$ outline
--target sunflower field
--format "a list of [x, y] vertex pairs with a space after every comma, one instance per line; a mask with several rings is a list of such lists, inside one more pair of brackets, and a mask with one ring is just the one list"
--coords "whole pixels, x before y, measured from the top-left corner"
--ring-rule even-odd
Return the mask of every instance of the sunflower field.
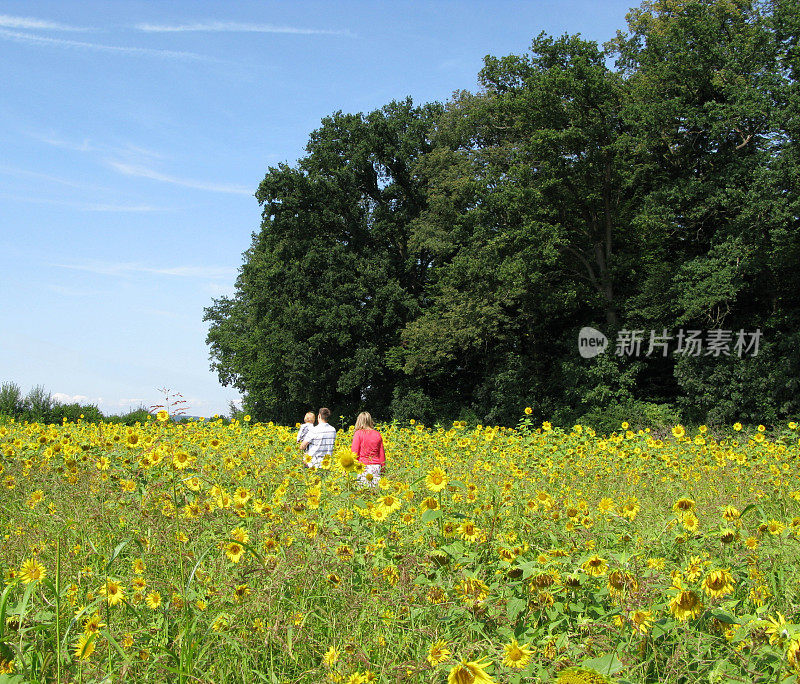
[[429, 683], [470, 684], [538, 682], [581, 683], [800, 682], [800, 487], [798, 431], [794, 423], [767, 435], [762, 425], [749, 431], [737, 424], [725, 437], [678, 426], [663, 436], [622, 427], [607, 437], [581, 425], [563, 429], [522, 419], [516, 428], [383, 424], [388, 468], [376, 487], [360, 487], [350, 445], [353, 430], [339, 429], [334, 455], [318, 471], [304, 467], [292, 427], [217, 420], [174, 423], [163, 413], [136, 426], [77, 422], [54, 425], [9, 421], [0, 424], [0, 682], [108, 682]]

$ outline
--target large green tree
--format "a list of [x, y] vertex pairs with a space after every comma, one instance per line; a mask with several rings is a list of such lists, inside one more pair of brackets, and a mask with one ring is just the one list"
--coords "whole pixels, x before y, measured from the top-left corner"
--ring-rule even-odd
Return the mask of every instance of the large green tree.
[[630, 327], [763, 331], [764, 338], [757, 358], [676, 356], [649, 365], [675, 377], [666, 399], [677, 399], [694, 418], [772, 420], [790, 407], [784, 390], [786, 365], [797, 368], [796, 341], [786, 344], [796, 321], [787, 326], [786, 311], [797, 311], [796, 288], [785, 288], [795, 278], [788, 267], [796, 254], [796, 230], [789, 233], [788, 190], [782, 180], [797, 167], [785, 157], [792, 145], [786, 127], [787, 74], [771, 5], [729, 0], [660, 0], [644, 3], [628, 15], [629, 30], [615, 41], [619, 65], [627, 83], [625, 118], [631, 131], [638, 185], [648, 189], [634, 223], [644, 242], [637, 286], [639, 293], [631, 302], [628, 321]]
[[385, 351], [396, 343], [406, 322], [417, 315], [428, 276], [427, 255], [409, 251], [410, 225], [425, 207], [425, 199], [411, 175], [415, 161], [431, 149], [429, 135], [442, 107], [432, 104], [414, 108], [410, 100], [394, 103], [366, 115], [333, 114], [311, 135], [305, 157], [294, 167], [283, 165], [269, 169], [255, 196], [263, 207], [262, 224], [245, 256], [233, 297], [217, 299], [206, 311], [213, 365], [223, 383], [234, 385], [244, 393], [246, 408], [259, 417], [293, 422], [309, 408], [327, 404], [335, 413], [351, 416], [363, 405], [384, 417], [400, 375], [386, 366]]
[[[483, 421], [513, 421], [523, 404], [531, 404], [548, 416], [566, 403], [580, 404], [597, 383], [596, 370], [570, 362], [576, 355], [576, 331], [584, 324], [600, 321], [615, 329], [633, 276], [637, 239], [629, 225], [637, 203], [637, 191], [632, 185], [622, 112], [624, 82], [607, 65], [607, 56], [595, 43], [572, 36], [554, 38], [542, 35], [533, 41], [529, 55], [488, 58], [480, 75], [483, 91], [477, 95], [462, 94], [452, 102], [439, 128], [437, 148], [418, 167], [432, 201], [417, 223], [414, 240], [437, 249], [442, 258], [429, 288], [429, 305], [403, 332], [405, 371], [414, 376], [439, 378], [438, 386], [452, 390], [451, 399]], [[612, 378], [607, 398], [615, 397]]]

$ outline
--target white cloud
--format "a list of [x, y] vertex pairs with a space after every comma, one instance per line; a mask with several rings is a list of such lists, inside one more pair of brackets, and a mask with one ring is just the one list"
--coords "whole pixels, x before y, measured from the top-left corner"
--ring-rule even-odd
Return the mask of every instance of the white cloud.
[[8, 30], [0, 28], [0, 37], [17, 42], [34, 45], [48, 45], [58, 47], [84, 49], [105, 52], [110, 52], [122, 54], [150, 56], [171, 59], [199, 61], [219, 61], [196, 53], [170, 50], [107, 45], [41, 36], [34, 34]]
[[5, 15], [0, 15], [0, 26], [10, 28], [34, 30], [45, 30], [74, 31], [79, 32], [92, 30], [87, 28], [73, 26], [36, 18]]
[[[89, 402], [89, 397], [82, 395], [70, 395], [63, 393], [56, 392], [51, 395], [53, 399], [61, 403], [67, 404], [78, 403], [84, 404]], [[96, 403], [95, 401], [90, 403]]]
[[236, 269], [228, 267], [196, 266], [181, 266], [162, 268], [155, 268], [136, 263], [115, 263], [111, 262], [101, 263], [97, 262], [84, 264], [51, 264], [57, 267], [90, 272], [101, 275], [122, 276], [140, 273], [174, 276], [178, 277], [228, 279], [235, 277]]
[[351, 36], [350, 31], [302, 28], [255, 23], [227, 22], [213, 21], [174, 25], [150, 24], [145, 23], [137, 25], [137, 29], [147, 32], [239, 32], [262, 33], [304, 35], [342, 35]]
[[254, 191], [243, 186], [228, 184], [213, 183], [188, 179], [167, 175], [146, 167], [111, 161], [108, 165], [123, 175], [145, 178], [198, 190], [250, 196], [254, 196]]

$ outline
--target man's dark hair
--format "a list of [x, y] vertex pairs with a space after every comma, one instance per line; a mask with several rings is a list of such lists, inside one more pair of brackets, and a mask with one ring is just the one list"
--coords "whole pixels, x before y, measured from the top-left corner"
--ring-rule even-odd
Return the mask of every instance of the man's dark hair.
[[327, 422], [331, 414], [331, 411], [327, 408], [323, 407], [319, 409], [318, 413], [318, 417], [322, 419]]

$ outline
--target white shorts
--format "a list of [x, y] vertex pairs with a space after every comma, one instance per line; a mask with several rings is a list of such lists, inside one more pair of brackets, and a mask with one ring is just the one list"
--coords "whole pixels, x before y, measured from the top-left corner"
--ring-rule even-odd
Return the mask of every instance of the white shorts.
[[[381, 466], [380, 464], [372, 464], [370, 465], [365, 465], [363, 471], [358, 476], [358, 480], [362, 485], [370, 487], [377, 487], [380, 478]], [[367, 477], [368, 473], [372, 475], [371, 479]]]

